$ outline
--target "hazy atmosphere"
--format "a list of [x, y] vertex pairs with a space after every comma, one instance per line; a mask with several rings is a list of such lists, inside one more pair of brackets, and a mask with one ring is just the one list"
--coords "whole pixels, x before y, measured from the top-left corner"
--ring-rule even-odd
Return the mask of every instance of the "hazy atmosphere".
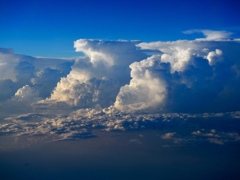
[[1, 179], [149, 179], [240, 179], [239, 153], [240, 145], [240, 26], [239, 3], [234, 1], [171, 1], [167, 2], [159, 0], [139, 1], [89, 1], [81, 0], [55, 1], [1, 0], [0, 5], [0, 173]]

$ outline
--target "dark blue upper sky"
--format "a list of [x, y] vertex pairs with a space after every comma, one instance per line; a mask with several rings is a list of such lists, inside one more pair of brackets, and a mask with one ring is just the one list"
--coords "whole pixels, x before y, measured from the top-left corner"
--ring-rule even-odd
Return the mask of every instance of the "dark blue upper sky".
[[240, 28], [239, 24], [240, 16], [238, 11], [240, 10], [239, 2], [232, 0], [185, 1], [175, 0], [112, 0], [60, 0], [0, 0], [0, 47], [9, 48], [14, 48], [16, 53], [38, 56], [61, 57], [69, 57], [78, 55], [74, 52], [73, 45], [73, 41], [82, 38], [115, 39], [125, 39], [129, 40], [136, 39], [146, 41], [171, 40], [192, 38], [192, 36], [182, 34], [182, 31], [190, 29], [202, 29], [225, 30], [238, 32]]

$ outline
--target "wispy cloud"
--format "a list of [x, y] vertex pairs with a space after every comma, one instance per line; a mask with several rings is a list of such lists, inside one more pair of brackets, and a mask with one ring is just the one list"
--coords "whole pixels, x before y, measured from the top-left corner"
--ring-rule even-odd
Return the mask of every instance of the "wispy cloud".
[[192, 30], [188, 30], [183, 32], [186, 34], [201, 33], [206, 37], [204, 38], [199, 38], [196, 40], [204, 40], [215, 41], [219, 41], [223, 40], [224, 41], [229, 40], [231, 39], [231, 35], [233, 34], [232, 32], [224, 31], [225, 30], [219, 31], [210, 30], [202, 29], [194, 29]]

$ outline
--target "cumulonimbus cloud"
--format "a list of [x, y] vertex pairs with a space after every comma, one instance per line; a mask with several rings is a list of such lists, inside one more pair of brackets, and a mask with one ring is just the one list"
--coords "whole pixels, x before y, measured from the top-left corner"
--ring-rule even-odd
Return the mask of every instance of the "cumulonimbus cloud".
[[[40, 135], [45, 135], [50, 139], [57, 140], [74, 139], [94, 137], [91, 130], [98, 129], [108, 131], [150, 128], [159, 128], [163, 131], [159, 136], [164, 142], [172, 144], [191, 143], [212, 143], [220, 145], [233, 142], [239, 142], [240, 94], [240, 40], [231, 38], [228, 32], [201, 31], [206, 38], [198, 38], [194, 40], [161, 41], [153, 42], [127, 41], [118, 40], [114, 41], [109, 41], [86, 39], [75, 40], [74, 47], [85, 55], [72, 59], [58, 59], [40, 58], [14, 54], [13, 50], [0, 48], [0, 135], [14, 134], [18, 136], [23, 135], [35, 136]], [[231, 126], [224, 126], [231, 121]]]
[[74, 59], [53, 59], [39, 58], [14, 54], [12, 50], [6, 49], [0, 49], [0, 99], [1, 103], [17, 101], [22, 101], [33, 103], [35, 109], [43, 105], [53, 106], [59, 103], [63, 103], [65, 105], [57, 108], [66, 107], [77, 109], [82, 108], [114, 108], [123, 112], [204, 112], [235, 111], [240, 109], [239, 103], [240, 99], [239, 90], [240, 92], [240, 56], [239, 52], [240, 46], [240, 41], [230, 37], [231, 33], [224, 31], [196, 30], [185, 32], [187, 33], [200, 32], [206, 37], [193, 40], [160, 41], [156, 42], [124, 41], [124, 40], [109, 41], [88, 39], [80, 39], [74, 42], [75, 49], [85, 55]]
[[78, 59], [75, 62], [70, 73], [66, 77], [62, 78], [53, 92], [51, 96], [48, 100], [50, 102], [64, 102], [72, 106], [83, 108], [93, 108], [98, 107], [105, 108], [113, 104], [115, 100], [120, 88], [124, 85], [129, 82], [130, 78], [130, 70], [128, 66], [135, 61], [139, 61], [147, 56], [135, 47], [136, 41], [113, 41], [91, 40], [81, 39], [74, 42], [74, 47], [77, 49], [75, 50], [83, 52], [86, 56]]
[[[165, 82], [166, 96], [160, 104], [159, 109], [163, 107], [166, 111], [189, 112], [227, 111], [231, 111], [239, 109], [240, 107], [237, 102], [240, 100], [239, 94], [238, 96], [240, 78], [239, 75], [239, 64], [240, 54], [237, 52], [240, 47], [240, 41], [236, 40], [229, 40], [224, 34], [220, 36], [221, 32], [217, 32], [218, 36], [215, 37], [218, 39], [209, 39], [207, 34], [205, 38], [194, 40], [183, 40], [168, 42], [159, 42], [141, 43], [137, 45], [144, 50], [158, 50], [163, 54], [158, 59], [158, 64], [165, 64], [163, 71], [165, 72], [158, 75], [158, 79]], [[218, 37], [222, 37], [220, 42]]]

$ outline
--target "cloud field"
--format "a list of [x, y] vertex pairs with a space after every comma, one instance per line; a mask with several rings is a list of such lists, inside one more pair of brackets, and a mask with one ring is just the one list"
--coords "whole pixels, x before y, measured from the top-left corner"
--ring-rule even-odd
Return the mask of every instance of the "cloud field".
[[[110, 41], [91, 39], [79, 39], [74, 42], [74, 47], [77, 52], [81, 52], [85, 55], [70, 59], [56, 59], [33, 57], [15, 54], [12, 49], [0, 49], [0, 102], [1, 122], [0, 131], [1, 135], [14, 133], [19, 135], [28, 134], [32, 135], [43, 134], [59, 134], [64, 138], [91, 136], [88, 129], [100, 127], [106, 130], [122, 130], [136, 128], [147, 127], [146, 121], [154, 121], [159, 120], [163, 122], [163, 116], [169, 113], [169, 116], [174, 117], [184, 114], [188, 117], [192, 114], [200, 113], [202, 117], [206, 113], [223, 113], [222, 117], [231, 112], [235, 112], [235, 116], [227, 117], [234, 120], [239, 119], [240, 101], [240, 39], [233, 39], [230, 32], [205, 30], [191, 30], [183, 33], [202, 33], [205, 37], [192, 40], [186, 40], [149, 42], [120, 40]], [[209, 141], [220, 145], [229, 139], [239, 140], [239, 135], [234, 132], [219, 132], [214, 128], [206, 130], [196, 128], [188, 132], [193, 137], [208, 137]], [[162, 135], [162, 139], [172, 139], [177, 136], [178, 132], [170, 132]], [[226, 139], [221, 139], [222, 135]]]

